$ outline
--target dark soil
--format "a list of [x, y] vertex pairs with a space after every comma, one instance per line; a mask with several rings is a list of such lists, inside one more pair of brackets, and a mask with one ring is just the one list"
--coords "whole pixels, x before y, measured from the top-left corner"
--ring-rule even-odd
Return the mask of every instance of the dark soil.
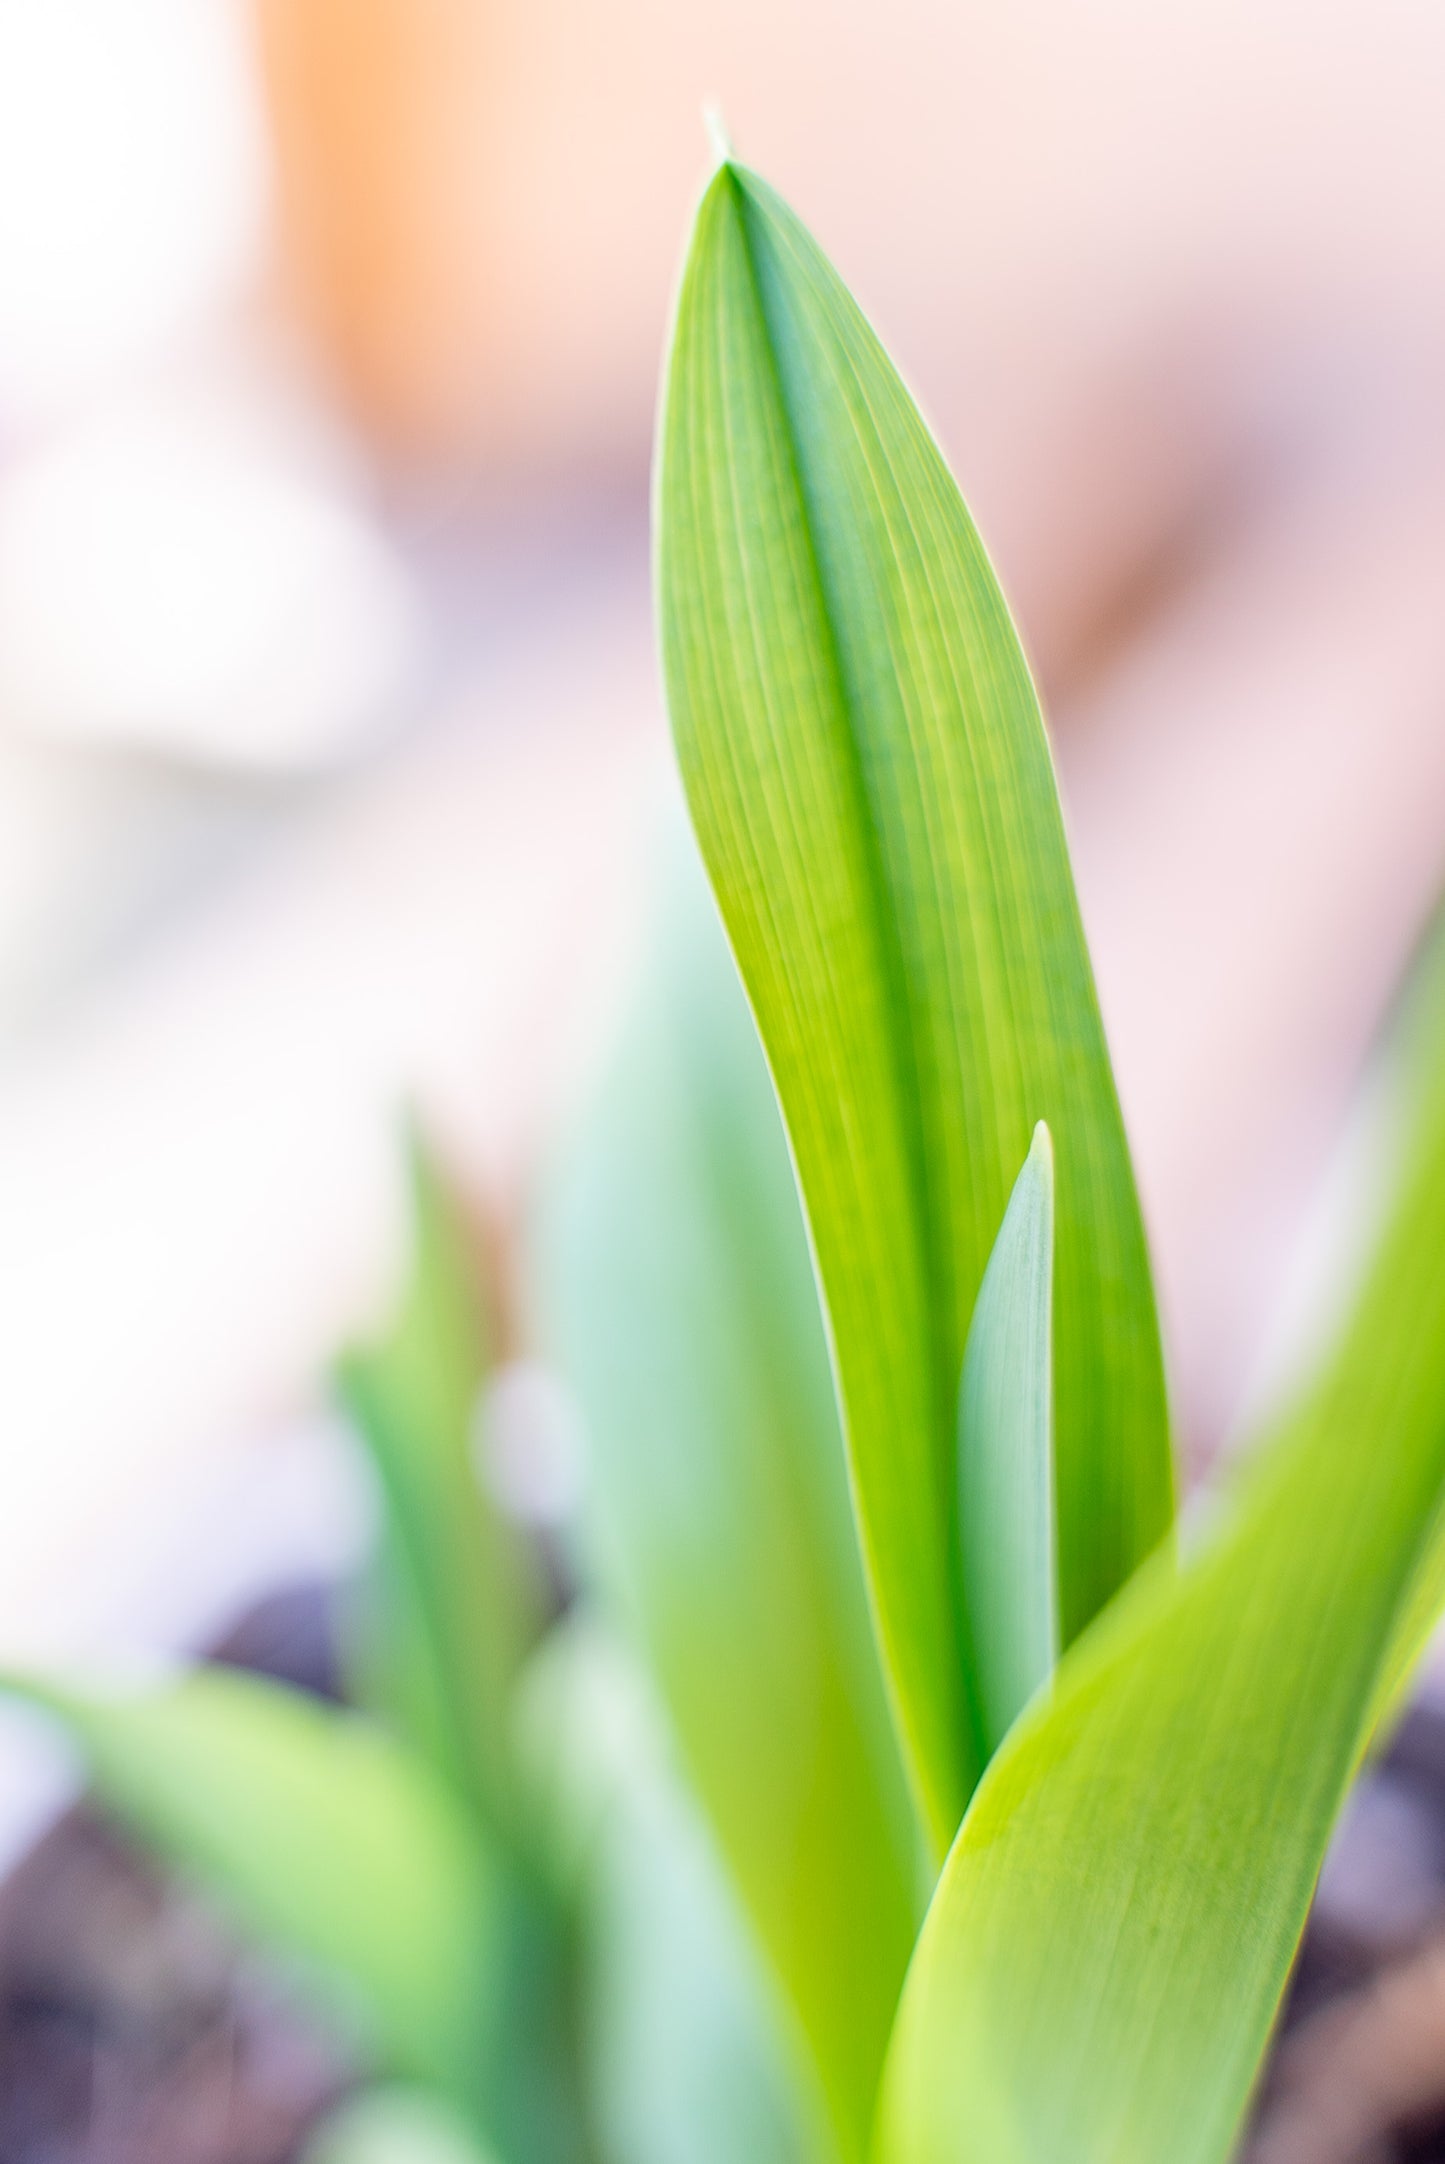
[[[63, 1816], [0, 1889], [0, 2164], [289, 2164], [318, 2117], [351, 2080], [332, 2043], [263, 1963], [240, 1948], [197, 1899], [166, 1883], [83, 1807]], [[215, 1656], [329, 1695], [334, 1687], [324, 1599], [299, 1591], [267, 1601], [217, 1649]]]

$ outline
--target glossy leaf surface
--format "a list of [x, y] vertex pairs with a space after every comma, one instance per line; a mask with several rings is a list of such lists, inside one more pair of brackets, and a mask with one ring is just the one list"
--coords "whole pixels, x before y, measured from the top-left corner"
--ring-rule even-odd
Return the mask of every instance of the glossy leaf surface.
[[689, 803], [782, 1101], [825, 1290], [865, 1549], [896, 1706], [935, 1845], [947, 1845], [983, 1759], [966, 1685], [953, 1564], [956, 1394], [968, 1324], [992, 1241], [1037, 1119], [1048, 1119], [1057, 1155], [1055, 1364], [1062, 1632], [1070, 1640], [1167, 1531], [1172, 1507], [1164, 1393], [1151, 1283], [1130, 1166], [1073, 889], [1048, 748], [1028, 670], [988, 561], [936, 446], [870, 328], [802, 226], [763, 182], [728, 163], [701, 202], [679, 299], [660, 437], [657, 582], [668, 701]]

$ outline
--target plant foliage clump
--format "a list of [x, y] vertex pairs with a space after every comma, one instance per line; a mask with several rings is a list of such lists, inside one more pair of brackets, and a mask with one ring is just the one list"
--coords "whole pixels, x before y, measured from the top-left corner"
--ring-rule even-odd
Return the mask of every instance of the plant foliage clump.
[[1445, 1600], [1445, 944], [1426, 955], [1395, 1040], [1397, 1181], [1342, 1332], [1190, 1540], [1177, 1536], [1167, 1406], [1149, 1260], [1038, 703], [1004, 600], [948, 468], [880, 343], [805, 229], [763, 181], [725, 157], [702, 197], [678, 300], [659, 441], [656, 577], [667, 697], [696, 844], [676, 867], [653, 976], [610, 1078], [550, 1181], [533, 1242], [538, 1330], [587, 1417], [589, 1504], [564, 1549], [545, 1557], [477, 1479], [473, 1418], [492, 1355], [463, 1222], [427, 1154], [414, 1152], [415, 1266], [391, 1331], [341, 1366], [341, 1390], [381, 1495], [378, 1548], [344, 1631], [355, 1711], [322, 1707], [261, 1681], [200, 1672], [138, 1699], [17, 1674], [6, 1683], [69, 1724], [103, 1798], [163, 1854], [209, 1883], [244, 1925], [299, 1958], [389, 2083], [318, 2137], [322, 2164], [1158, 2164], [1223, 2164], [1237, 2139], [1342, 1796]]

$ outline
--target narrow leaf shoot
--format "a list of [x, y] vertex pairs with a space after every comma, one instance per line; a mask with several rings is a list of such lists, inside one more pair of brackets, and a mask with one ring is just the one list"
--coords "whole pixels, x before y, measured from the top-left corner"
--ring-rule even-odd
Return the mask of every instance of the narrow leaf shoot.
[[410, 1153], [415, 1248], [409, 1280], [393, 1322], [376, 1342], [348, 1353], [338, 1367], [338, 1389], [376, 1471], [383, 1497], [382, 1542], [356, 1675], [372, 1708], [422, 1749], [499, 1831], [518, 1836], [509, 1792], [511, 1704], [517, 1673], [540, 1628], [542, 1606], [534, 1559], [520, 1531], [506, 1522], [483, 1489], [472, 1454], [475, 1415], [488, 1360], [482, 1292], [462, 1225], [434, 1164], [413, 1136]]
[[1025, 1704], [1048, 1679], [1059, 1656], [1051, 1376], [1051, 1299], [1053, 1256], [1053, 1166], [1049, 1132], [1041, 1121], [1015, 1186], [982, 1283], [967, 1342], [959, 1402], [959, 1544], [962, 1585], [984, 1748], [990, 1757]]
[[692, 816], [780, 1093], [826, 1300], [864, 1547], [896, 1709], [934, 1847], [943, 1852], [980, 1770], [955, 1572], [956, 1395], [968, 1325], [996, 1228], [1037, 1117], [1048, 1119], [1058, 1147], [1054, 1342], [1062, 1634], [1070, 1641], [1168, 1530], [1172, 1493], [1160, 1351], [1144, 1234], [1072, 883], [1048, 747], [1028, 670], [988, 561], [941, 456], [871, 329], [800, 223], [757, 176], [725, 162], [703, 196], [680, 291], [659, 437], [657, 580], [668, 705]]
[[1440, 1526], [1445, 1523], [1445, 1109], [1445, 945], [1425, 972], [1405, 1033], [1407, 1138], [1397, 1198], [1338, 1349], [1265, 1449], [1253, 1455], [1223, 1516], [1179, 1575], [1154, 1564], [1060, 1665], [1052, 1698], [1023, 1719], [996, 1756], [950, 1855], [910, 1970], [886, 2080], [881, 2156], [885, 2164], [1101, 2164], [1167, 2155], [1181, 2164], [1225, 2164], [1273, 2023], [1338, 1807], [1388, 1695], [1398, 1689], [1445, 1597]]
[[606, 1593], [623, 1605], [651, 1659], [694, 1785], [753, 1922], [811, 2048], [844, 2154], [862, 2154], [870, 2129], [876, 2083], [917, 1921], [918, 1841], [872, 1641], [818, 1300], [783, 1132], [757, 1039], [703, 879], [691, 850], [668, 883], [660, 965], [632, 1022], [605, 1091], [554, 1179], [542, 1263], [553, 1336], [587, 1416], [596, 1512], [594, 1554]]

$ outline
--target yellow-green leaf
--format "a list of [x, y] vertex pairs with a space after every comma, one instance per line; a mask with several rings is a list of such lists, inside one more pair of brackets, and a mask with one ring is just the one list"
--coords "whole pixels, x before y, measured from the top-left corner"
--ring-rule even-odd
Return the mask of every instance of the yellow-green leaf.
[[954, 1562], [955, 1400], [967, 1329], [993, 1238], [1037, 1119], [1049, 1120], [1057, 1157], [1055, 1356], [1059, 1566], [1063, 1637], [1071, 1639], [1164, 1535], [1173, 1509], [1161, 1360], [1144, 1237], [1070, 872], [1048, 747], [1025, 661], [986, 557], [940, 454], [872, 331], [800, 223], [754, 174], [725, 163], [703, 196], [679, 297], [660, 434], [656, 561], [668, 702], [690, 807], [782, 1101], [824, 1288], [866, 1556], [895, 1703], [935, 1846], [950, 1840], [985, 1754], [970, 1709]]
[[885, 2081], [882, 2164], [1221, 2164], [1230, 2154], [1291, 1963], [1338, 1806], [1389, 1689], [1396, 1688], [1445, 1596], [1440, 1565], [1445, 1479], [1445, 948], [1440, 949], [1408, 1035], [1411, 1111], [1400, 1193], [1339, 1346], [1179, 1574], [1154, 1564], [1060, 1664], [1051, 1701], [1025, 1717], [991, 1764], [947, 1862], [911, 1968]]

